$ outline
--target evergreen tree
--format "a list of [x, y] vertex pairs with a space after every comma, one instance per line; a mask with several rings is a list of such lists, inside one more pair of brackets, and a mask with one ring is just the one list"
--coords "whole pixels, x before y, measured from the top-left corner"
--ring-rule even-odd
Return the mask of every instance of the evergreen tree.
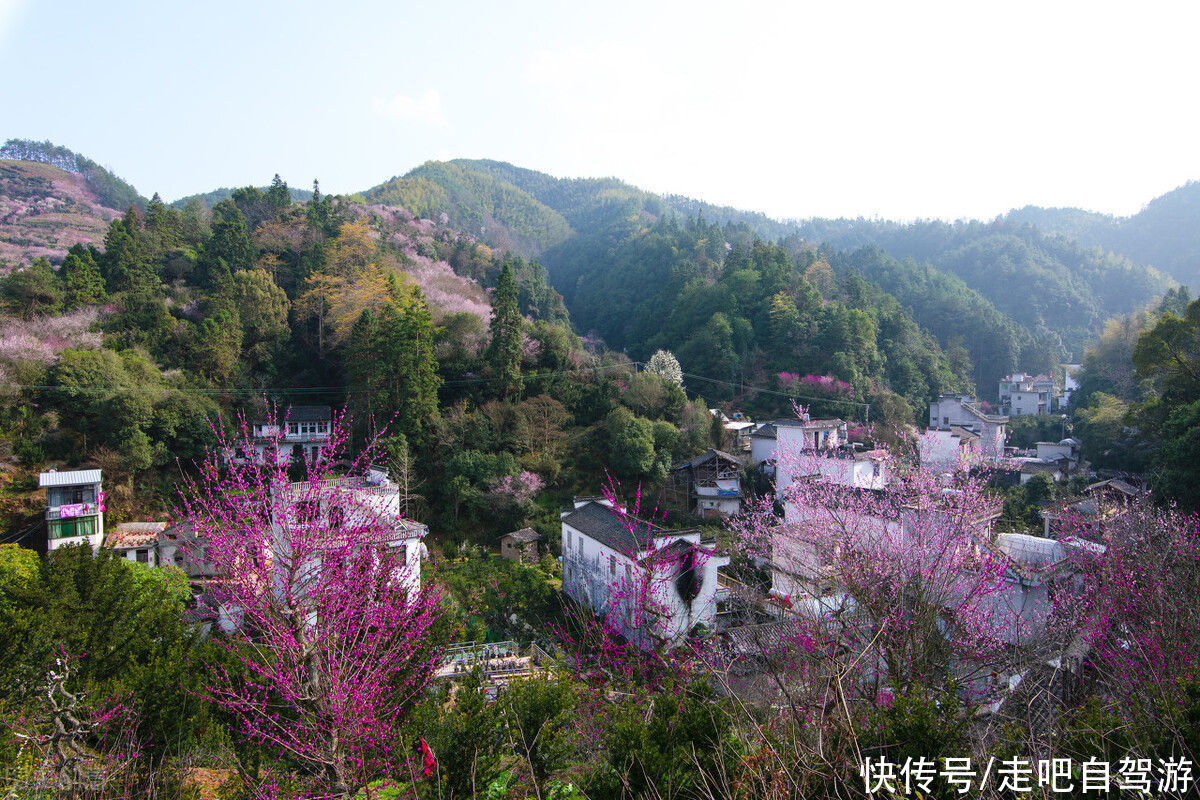
[[437, 395], [441, 382], [434, 350], [434, 334], [429, 308], [419, 291], [414, 290], [410, 295], [397, 297], [376, 315], [367, 310], [362, 313], [351, 332], [348, 345], [347, 370], [353, 402], [363, 414], [367, 435], [372, 436], [387, 423], [391, 434], [403, 435], [408, 442], [419, 444], [426, 442], [438, 416]]
[[109, 293], [125, 291], [151, 292], [159, 287], [158, 275], [146, 257], [142, 233], [140, 215], [132, 207], [124, 218], [113, 221], [105, 238], [105, 251], [101, 267]]
[[202, 287], [214, 289], [230, 278], [233, 271], [251, 268], [254, 256], [254, 248], [249, 239], [245, 219], [241, 211], [233, 201], [227, 198], [219, 203], [213, 210], [212, 237], [205, 243], [198, 265], [199, 280]]
[[68, 311], [83, 306], [99, 303], [105, 299], [104, 281], [99, 268], [89, 251], [77, 243], [69, 251], [60, 269], [60, 273], [65, 289], [65, 301]]
[[12, 272], [3, 282], [4, 295], [8, 298], [17, 311], [27, 318], [31, 318], [37, 315], [52, 314], [60, 310], [63, 299], [63, 287], [58, 276], [45, 258], [36, 258], [30, 266]]
[[505, 263], [499, 276], [493, 298], [492, 316], [490, 326], [491, 340], [488, 353], [488, 358], [498, 382], [499, 394], [502, 399], [515, 402], [520, 399], [523, 389], [523, 379], [521, 373], [522, 341], [522, 318], [518, 308], [517, 289], [511, 266]]
[[277, 172], [266, 194], [267, 200], [270, 206], [274, 209], [277, 214], [281, 214], [287, 210], [291, 205], [291, 200], [289, 188]]

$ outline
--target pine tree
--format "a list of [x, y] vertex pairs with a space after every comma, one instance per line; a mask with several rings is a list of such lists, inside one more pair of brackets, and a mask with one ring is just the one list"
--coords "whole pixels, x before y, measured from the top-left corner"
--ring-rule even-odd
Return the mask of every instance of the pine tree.
[[212, 236], [204, 245], [198, 267], [200, 284], [205, 288], [214, 289], [230, 277], [233, 271], [252, 268], [254, 254], [254, 248], [249, 239], [245, 219], [241, 211], [231, 199], [224, 199], [213, 210]]
[[87, 305], [99, 303], [105, 299], [104, 281], [98, 266], [89, 251], [77, 243], [69, 251], [60, 269], [60, 274], [63, 280], [66, 294], [65, 299], [67, 309], [71, 310]]
[[519, 311], [516, 284], [510, 265], [505, 263], [499, 276], [493, 298], [493, 306], [490, 327], [491, 338], [487, 360], [491, 364], [498, 383], [499, 394], [502, 399], [513, 402], [519, 401], [523, 391], [523, 378], [521, 372], [522, 342], [522, 318]]
[[291, 205], [291, 198], [289, 188], [277, 172], [266, 194], [268, 202], [279, 215], [285, 212]]

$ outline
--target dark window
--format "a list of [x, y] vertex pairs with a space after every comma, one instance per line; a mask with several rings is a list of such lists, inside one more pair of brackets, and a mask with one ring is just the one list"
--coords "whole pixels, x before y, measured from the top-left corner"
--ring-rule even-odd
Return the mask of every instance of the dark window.
[[298, 521], [302, 523], [313, 523], [319, 518], [319, 501], [301, 501], [296, 503], [296, 516]]
[[331, 529], [341, 529], [345, 520], [345, 513], [342, 507], [338, 506], [334, 506], [329, 511], [329, 525]]
[[149, 549], [139, 549], [136, 553], [136, 560], [140, 563], [149, 563]]

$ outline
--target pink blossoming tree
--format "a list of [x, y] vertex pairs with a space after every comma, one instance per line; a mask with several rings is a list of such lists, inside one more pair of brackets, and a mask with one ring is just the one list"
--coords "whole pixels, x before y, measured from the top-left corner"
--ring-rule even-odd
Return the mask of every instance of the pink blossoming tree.
[[[241, 451], [250, 439], [244, 425], [239, 443], [221, 435], [184, 494], [181, 512], [194, 524], [207, 561], [218, 576], [210, 588], [231, 631], [228, 641], [241, 669], [214, 666], [217, 679], [210, 688], [211, 697], [237, 720], [242, 736], [286, 755], [321, 796], [348, 797], [375, 777], [404, 772], [408, 748], [393, 749], [394, 731], [431, 676], [439, 656], [432, 630], [442, 608], [439, 594], [420, 583], [419, 529], [401, 519], [394, 487], [374, 479], [326, 478], [332, 462], [346, 455], [348, 421], [336, 418], [329, 443], [304, 465], [307, 477], [295, 484], [288, 481], [287, 467], [273, 463], [227, 462], [222, 454]], [[363, 474], [373, 451], [352, 460], [350, 475]], [[270, 797], [275, 775], [256, 791]]]

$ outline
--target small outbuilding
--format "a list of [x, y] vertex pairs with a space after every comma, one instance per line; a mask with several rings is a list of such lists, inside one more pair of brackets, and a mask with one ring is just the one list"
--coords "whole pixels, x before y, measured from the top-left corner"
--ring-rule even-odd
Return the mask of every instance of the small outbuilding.
[[536, 562], [539, 557], [539, 543], [545, 538], [531, 528], [527, 527], [501, 536], [500, 549], [501, 554], [504, 558], [528, 562]]

